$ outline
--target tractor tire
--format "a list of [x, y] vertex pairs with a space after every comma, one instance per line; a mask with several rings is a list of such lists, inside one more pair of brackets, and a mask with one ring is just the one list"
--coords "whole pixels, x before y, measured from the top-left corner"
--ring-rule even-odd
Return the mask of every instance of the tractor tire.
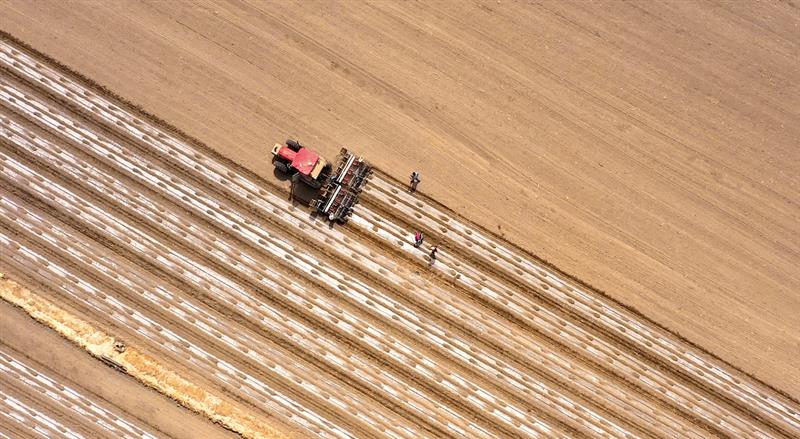
[[286, 145], [292, 150], [296, 152], [298, 152], [302, 147], [302, 146], [298, 141], [291, 139], [286, 140]]
[[281, 161], [276, 161], [274, 164], [275, 168], [280, 172], [285, 174], [289, 172], [289, 169], [287, 164]]

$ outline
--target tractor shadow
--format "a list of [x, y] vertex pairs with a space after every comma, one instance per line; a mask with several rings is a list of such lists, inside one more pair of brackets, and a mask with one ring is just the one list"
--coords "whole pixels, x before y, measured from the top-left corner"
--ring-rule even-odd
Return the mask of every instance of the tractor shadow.
[[[319, 189], [315, 189], [302, 182], [298, 182], [294, 184], [294, 190], [292, 204], [297, 205], [310, 206], [311, 202], [319, 195]], [[273, 170], [273, 174], [278, 181], [291, 183], [291, 174], [283, 172], [275, 168]]]
[[320, 191], [321, 190], [312, 188], [301, 182], [299, 182], [294, 185], [294, 201], [305, 206], [310, 206], [312, 201], [319, 195]]

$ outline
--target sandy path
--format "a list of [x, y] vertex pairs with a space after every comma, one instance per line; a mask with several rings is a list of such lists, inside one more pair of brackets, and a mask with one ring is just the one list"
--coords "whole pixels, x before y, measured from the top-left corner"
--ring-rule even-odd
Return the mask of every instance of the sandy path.
[[[0, 55], [5, 74], [0, 82], [1, 162], [0, 237], [6, 266], [28, 281], [51, 288], [52, 299], [85, 317], [130, 338], [205, 385], [234, 396], [255, 412], [321, 436], [458, 437], [614, 436], [693, 437], [711, 436], [768, 437], [794, 434], [800, 425], [796, 403], [584, 286], [580, 286], [430, 200], [407, 196], [394, 182], [378, 174], [367, 188], [366, 203], [348, 228], [330, 228], [289, 205], [276, 187], [201, 148], [182, 142], [118, 104], [8, 45]], [[449, 245], [433, 269], [424, 268], [422, 255], [409, 249], [407, 230], [424, 213]]]
[[[195, 437], [199, 434], [212, 438], [230, 438], [234, 435], [178, 407], [175, 403], [148, 389], [144, 389], [136, 382], [110, 368], [100, 366], [83, 352], [32, 320], [21, 311], [3, 301], [1, 308], [0, 330], [4, 335], [1, 349], [3, 373], [7, 370], [17, 370], [13, 375], [4, 375], [2, 389], [17, 398], [23, 398], [36, 388], [19, 380], [24, 374], [9, 364], [8, 359], [20, 362], [53, 380], [61, 386], [68, 386], [72, 391], [66, 394], [60, 389], [54, 390], [69, 401], [76, 394], [80, 394], [78, 404], [86, 409], [91, 415], [79, 412], [65, 416], [68, 423], [90, 426], [98, 422], [98, 411], [87, 407], [84, 401], [91, 401], [106, 410], [111, 410], [119, 419], [119, 423], [126, 422], [147, 434], [153, 434], [157, 437], [186, 438]], [[135, 430], [115, 430], [111, 424], [104, 428], [92, 430], [88, 437], [149, 437], [135, 434]], [[39, 410], [45, 413], [73, 413], [54, 399], [40, 398], [44, 403]], [[27, 437], [25, 431], [36, 424], [28, 422], [22, 425], [12, 422], [4, 423], [4, 427], [11, 429], [10, 437]]]

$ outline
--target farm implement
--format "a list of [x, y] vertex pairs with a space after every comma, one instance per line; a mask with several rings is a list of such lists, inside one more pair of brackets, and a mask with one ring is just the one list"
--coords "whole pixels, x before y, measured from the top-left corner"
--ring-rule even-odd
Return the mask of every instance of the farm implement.
[[345, 148], [341, 149], [335, 161], [335, 166], [328, 162], [317, 153], [294, 140], [289, 139], [284, 145], [276, 144], [272, 150], [274, 165], [279, 171], [290, 174], [292, 181], [292, 194], [297, 183], [302, 183], [312, 189], [317, 191], [310, 204], [317, 214], [325, 217], [329, 220], [344, 224], [351, 214], [354, 207], [358, 202], [358, 197], [372, 172], [372, 166], [361, 157], [357, 156]]

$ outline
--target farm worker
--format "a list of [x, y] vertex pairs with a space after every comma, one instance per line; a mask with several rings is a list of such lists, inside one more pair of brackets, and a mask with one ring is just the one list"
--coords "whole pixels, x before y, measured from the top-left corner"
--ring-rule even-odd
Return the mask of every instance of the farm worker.
[[420, 176], [420, 172], [415, 171], [411, 173], [410, 180], [410, 184], [409, 191], [411, 192], [415, 192], [417, 188], [417, 186], [420, 182], [421, 180]]
[[438, 251], [438, 245], [431, 247], [430, 257], [431, 261], [429, 262], [432, 264], [434, 263], [436, 259], [436, 255]]
[[422, 233], [418, 231], [416, 231], [414, 237], [415, 242], [414, 246], [415, 248], [419, 248], [422, 243], [423, 243], [424, 237]]

